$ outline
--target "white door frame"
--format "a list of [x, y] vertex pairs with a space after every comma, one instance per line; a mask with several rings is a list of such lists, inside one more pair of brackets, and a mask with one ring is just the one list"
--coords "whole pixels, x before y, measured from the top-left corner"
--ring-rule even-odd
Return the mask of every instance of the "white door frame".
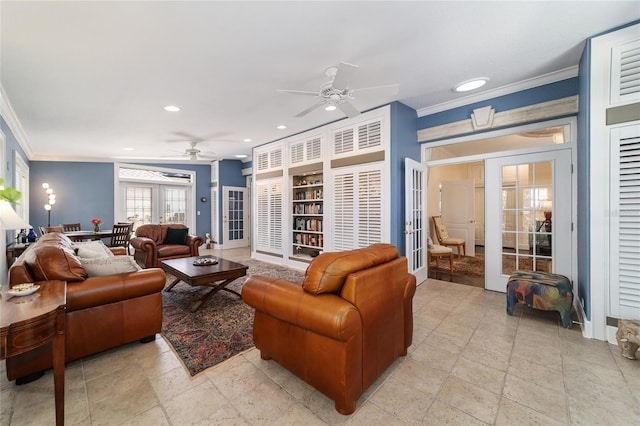
[[426, 195], [427, 187], [427, 166], [409, 158], [405, 158], [405, 228], [404, 232], [405, 236], [405, 254], [408, 260], [408, 265], [409, 273], [414, 274], [418, 285], [427, 279], [427, 251], [426, 237], [429, 227], [429, 225], [426, 214], [427, 210], [427, 199]]

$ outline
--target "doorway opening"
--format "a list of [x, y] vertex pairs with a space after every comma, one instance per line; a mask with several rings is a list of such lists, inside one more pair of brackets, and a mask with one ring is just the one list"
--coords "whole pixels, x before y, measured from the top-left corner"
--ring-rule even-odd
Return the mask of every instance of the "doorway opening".
[[430, 222], [429, 233], [435, 244], [441, 244], [438, 239], [433, 218], [440, 217], [450, 237], [463, 239], [465, 244], [464, 255], [458, 253], [457, 247], [447, 246], [452, 249], [453, 261], [453, 270], [451, 270], [450, 263], [441, 258], [438, 262], [432, 261], [429, 266], [428, 277], [435, 279], [484, 288], [485, 284], [484, 229], [484, 161], [474, 161], [472, 162], [429, 167], [427, 214]]

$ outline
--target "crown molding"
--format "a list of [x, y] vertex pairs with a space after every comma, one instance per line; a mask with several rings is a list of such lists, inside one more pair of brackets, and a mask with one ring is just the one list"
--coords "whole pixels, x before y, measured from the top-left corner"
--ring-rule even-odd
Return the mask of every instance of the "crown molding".
[[578, 65], [518, 82], [472, 95], [457, 99], [453, 101], [447, 102], [417, 110], [418, 117], [425, 116], [490, 99], [553, 83], [578, 76]]
[[11, 104], [2, 84], [0, 84], [0, 114], [7, 124], [16, 140], [27, 156], [27, 159], [32, 160], [34, 155], [27, 136]]

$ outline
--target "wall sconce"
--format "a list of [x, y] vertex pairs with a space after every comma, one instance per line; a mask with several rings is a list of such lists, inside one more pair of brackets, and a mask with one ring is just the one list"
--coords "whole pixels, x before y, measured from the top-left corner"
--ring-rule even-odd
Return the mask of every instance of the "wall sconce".
[[48, 183], [43, 183], [42, 186], [46, 193], [48, 197], [48, 200], [44, 207], [47, 212], [48, 216], [48, 222], [47, 226], [50, 227], [51, 225], [51, 214], [52, 206], [55, 204], [56, 200], [56, 196], [53, 192], [53, 190], [49, 185]]

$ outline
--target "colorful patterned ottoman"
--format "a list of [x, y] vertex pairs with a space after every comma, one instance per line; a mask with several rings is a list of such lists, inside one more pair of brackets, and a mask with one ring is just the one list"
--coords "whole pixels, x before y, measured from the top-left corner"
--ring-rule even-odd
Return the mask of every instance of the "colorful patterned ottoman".
[[570, 327], [572, 323], [571, 314], [571, 310], [573, 298], [572, 285], [570, 281], [567, 277], [561, 275], [544, 272], [538, 272], [522, 270], [516, 270], [509, 278], [507, 285], [507, 314], [512, 315], [514, 306], [519, 303], [524, 304], [535, 309], [544, 310], [554, 310], [560, 313], [562, 321], [564, 327]]

